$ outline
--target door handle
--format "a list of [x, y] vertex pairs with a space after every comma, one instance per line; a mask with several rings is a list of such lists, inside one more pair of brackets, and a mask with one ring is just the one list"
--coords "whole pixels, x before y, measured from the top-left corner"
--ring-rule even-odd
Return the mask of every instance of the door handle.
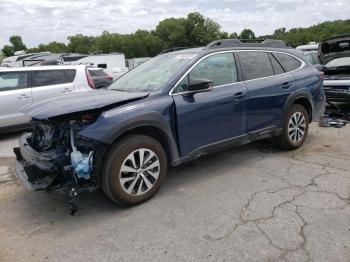
[[61, 91], [63, 92], [66, 93], [64, 92], [69, 92], [73, 91], [73, 90], [69, 88], [65, 88]]
[[234, 100], [240, 100], [244, 98], [248, 93], [246, 92], [239, 92], [237, 93], [233, 96]]
[[292, 85], [292, 83], [290, 82], [286, 82], [282, 84], [282, 89], [289, 89]]
[[21, 94], [21, 95], [16, 98], [19, 99], [27, 99], [31, 97], [26, 94]]

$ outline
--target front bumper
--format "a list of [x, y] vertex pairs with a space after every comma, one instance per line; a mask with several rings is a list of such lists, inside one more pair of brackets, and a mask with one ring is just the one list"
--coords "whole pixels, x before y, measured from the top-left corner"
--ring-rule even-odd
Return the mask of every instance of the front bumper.
[[323, 85], [325, 94], [328, 101], [341, 102], [350, 102], [350, 79], [345, 80], [343, 79], [335, 80], [325, 79]]
[[63, 180], [63, 170], [64, 164], [67, 160], [67, 157], [64, 153], [57, 150], [52, 150], [44, 152], [39, 152], [32, 148], [27, 141], [31, 134], [25, 134], [19, 138], [20, 147], [14, 148], [14, 152], [16, 156], [16, 161], [15, 166], [16, 174], [19, 179], [25, 187], [32, 191], [47, 190], [47, 191], [55, 187], [60, 184]]
[[48, 174], [45, 176], [41, 178], [36, 174], [40, 174], [40, 170], [35, 170], [35, 167], [32, 166], [27, 164], [24, 160], [20, 160], [16, 159], [15, 166], [16, 174], [18, 178], [25, 187], [32, 191], [35, 191], [48, 190], [52, 184], [53, 184], [56, 179], [58, 175], [54, 173], [50, 174]]

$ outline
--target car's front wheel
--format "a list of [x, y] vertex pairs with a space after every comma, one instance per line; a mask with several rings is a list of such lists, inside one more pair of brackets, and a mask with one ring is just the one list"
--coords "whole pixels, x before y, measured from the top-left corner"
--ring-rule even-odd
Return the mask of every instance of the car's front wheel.
[[282, 133], [277, 139], [279, 145], [283, 148], [289, 150], [295, 149], [301, 146], [304, 142], [308, 133], [309, 123], [308, 118], [308, 114], [305, 108], [298, 104], [293, 104], [289, 109], [284, 120], [284, 123]]
[[167, 170], [167, 159], [164, 149], [158, 141], [151, 137], [143, 135], [132, 135], [124, 138], [116, 143], [108, 152], [102, 168], [101, 183], [101, 187], [105, 194], [118, 204], [127, 206], [139, 204], [151, 198], [159, 189], [162, 182], [166, 176]]

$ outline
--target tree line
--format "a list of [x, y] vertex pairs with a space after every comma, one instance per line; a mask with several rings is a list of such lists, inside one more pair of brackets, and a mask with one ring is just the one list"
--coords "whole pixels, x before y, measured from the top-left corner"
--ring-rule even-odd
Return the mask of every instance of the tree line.
[[211, 18], [205, 17], [198, 12], [188, 14], [186, 18], [168, 18], [159, 22], [154, 30], [137, 30], [136, 32], [129, 34], [112, 33], [105, 31], [100, 36], [90, 36], [79, 34], [68, 36], [68, 44], [57, 42], [51, 42], [47, 44], [40, 44], [36, 47], [32, 48], [27, 48], [23, 42], [21, 36], [15, 35], [10, 37], [10, 45], [5, 45], [2, 49], [3, 56], [11, 56], [15, 51], [24, 50], [28, 53], [40, 52], [47, 51], [55, 53], [64, 53], [68, 52], [86, 54], [92, 54], [118, 52], [124, 53], [126, 58], [154, 56], [164, 50], [173, 47], [188, 47], [203, 46], [214, 40], [223, 39], [242, 39], [246, 40], [259, 39], [278, 39], [286, 41], [294, 47], [313, 41], [319, 42], [321, 40], [333, 36], [343, 34], [350, 33], [350, 20], [343, 20], [329, 21], [306, 28], [293, 28], [289, 30], [282, 28], [276, 29], [272, 35], [256, 36], [252, 29], [247, 28], [238, 34], [237, 32], [229, 33], [221, 30], [221, 26]]

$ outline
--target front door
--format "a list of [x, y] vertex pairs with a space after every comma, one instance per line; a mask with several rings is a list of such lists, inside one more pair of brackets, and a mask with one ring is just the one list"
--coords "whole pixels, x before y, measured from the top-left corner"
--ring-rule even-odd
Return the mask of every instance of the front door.
[[[239, 136], [244, 133], [245, 116], [244, 112], [245, 100], [247, 93], [246, 86], [242, 83], [238, 82], [236, 66], [235, 60], [232, 52], [213, 54], [201, 60], [182, 80], [174, 89], [173, 96], [176, 108], [178, 135], [180, 152], [181, 156], [187, 155], [199, 148]], [[213, 80], [214, 87], [211, 91], [189, 94], [187, 90], [189, 81], [197, 78]]]
[[31, 88], [28, 87], [27, 72], [13, 72], [0, 72], [0, 128], [29, 123], [30, 118], [21, 113], [19, 109], [24, 106], [32, 102]]

